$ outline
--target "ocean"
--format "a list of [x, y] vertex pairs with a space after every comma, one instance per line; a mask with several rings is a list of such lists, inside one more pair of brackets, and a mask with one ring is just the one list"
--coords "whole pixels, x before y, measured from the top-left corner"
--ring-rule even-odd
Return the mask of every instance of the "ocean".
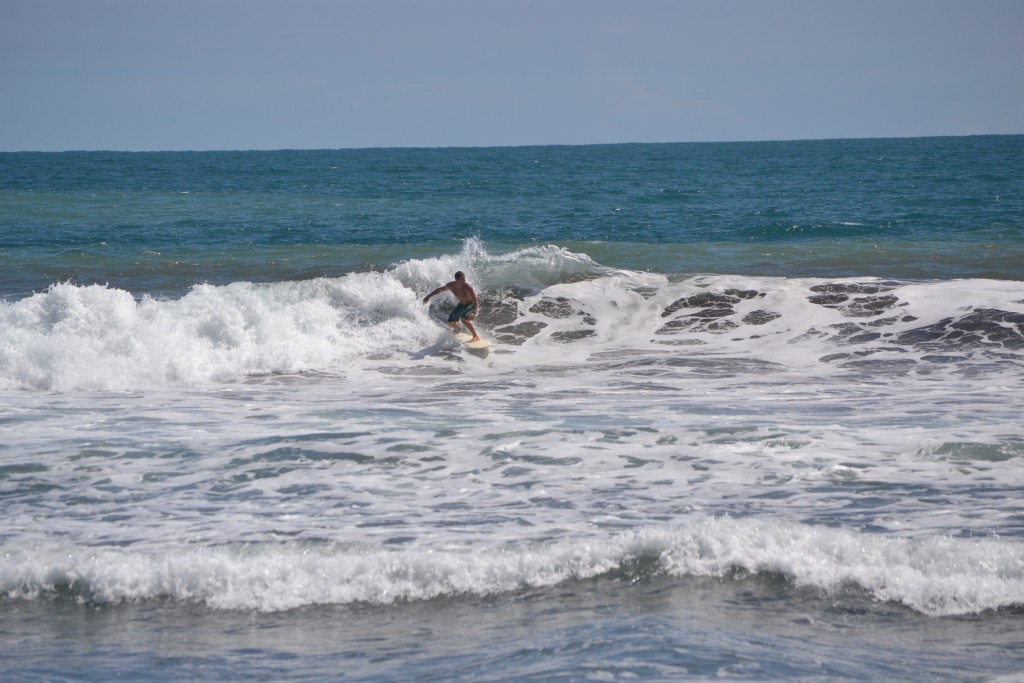
[[[0, 153], [0, 667], [4, 681], [312, 681], [1023, 680], [1024, 658], [1024, 135], [941, 138], [486, 148], [144, 153]], [[447, 329], [451, 294], [422, 298], [463, 270], [482, 302], [476, 324], [491, 349], [467, 350]]]

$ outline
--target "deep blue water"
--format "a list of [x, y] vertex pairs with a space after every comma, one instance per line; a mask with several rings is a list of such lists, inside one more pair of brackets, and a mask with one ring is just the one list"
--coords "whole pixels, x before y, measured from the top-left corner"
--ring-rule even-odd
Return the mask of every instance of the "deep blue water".
[[112, 283], [138, 293], [182, 288], [203, 281], [222, 284], [239, 279], [282, 280], [333, 274], [357, 267], [381, 265], [437, 251], [457, 251], [464, 239], [477, 236], [496, 251], [538, 244], [598, 244], [599, 261], [611, 266], [674, 272], [708, 272], [799, 277], [872, 275], [901, 278], [991, 277], [1022, 280], [1024, 135], [980, 137], [744, 143], [648, 144], [560, 147], [239, 152], [1, 154], [0, 159], [0, 247], [6, 261], [0, 291], [7, 296], [42, 289], [57, 281]]

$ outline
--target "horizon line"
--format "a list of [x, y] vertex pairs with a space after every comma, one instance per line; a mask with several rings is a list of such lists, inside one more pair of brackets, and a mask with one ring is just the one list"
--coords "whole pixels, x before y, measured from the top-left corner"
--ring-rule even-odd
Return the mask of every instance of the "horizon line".
[[428, 150], [511, 149], [549, 147], [581, 147], [647, 145], [760, 144], [804, 142], [894, 140], [985, 137], [1011, 137], [1024, 135], [1024, 133], [970, 133], [963, 134], [907, 135], [881, 136], [846, 136], [815, 138], [777, 138], [755, 139], [671, 141], [638, 141], [575, 143], [541, 143], [474, 145], [392, 145], [339, 147], [221, 148], [162, 148], [140, 149], [90, 148], [77, 148], [57, 150], [42, 150], [24, 149], [0, 150], [0, 154], [63, 154], [86, 153], [148, 154], [171, 153], [218, 153], [333, 151], [406, 150]]

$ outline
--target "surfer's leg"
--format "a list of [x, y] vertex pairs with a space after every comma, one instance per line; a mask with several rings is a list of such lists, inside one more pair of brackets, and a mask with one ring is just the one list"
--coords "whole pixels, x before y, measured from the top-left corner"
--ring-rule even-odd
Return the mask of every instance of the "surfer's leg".
[[450, 314], [447, 321], [451, 328], [452, 334], [457, 333], [458, 329], [459, 318], [461, 317], [461, 313], [459, 305], [456, 305], [455, 309]]
[[469, 320], [464, 318], [461, 322], [468, 328], [472, 335], [472, 339], [469, 341], [474, 342], [479, 340], [479, 337], [475, 329], [472, 324]]
[[471, 308], [467, 308], [466, 304], [458, 303], [454, 309], [453, 309], [448, 318], [448, 322], [451, 326], [451, 330], [454, 334], [458, 332], [458, 325], [460, 320], [464, 315], [468, 315]]

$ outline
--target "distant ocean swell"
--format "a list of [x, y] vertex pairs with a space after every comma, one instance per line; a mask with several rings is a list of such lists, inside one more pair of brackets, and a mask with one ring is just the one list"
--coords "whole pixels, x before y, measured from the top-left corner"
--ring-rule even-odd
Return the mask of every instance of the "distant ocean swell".
[[339, 544], [292, 543], [180, 548], [152, 552], [51, 543], [6, 545], [0, 571], [0, 594], [7, 599], [70, 599], [94, 605], [157, 599], [199, 603], [215, 609], [278, 611], [318, 605], [388, 604], [462, 595], [486, 596], [611, 576], [632, 583], [657, 575], [711, 577], [730, 582], [777, 575], [793, 588], [815, 590], [823, 596], [856, 588], [875, 600], [900, 604], [926, 615], [948, 616], [1024, 607], [1024, 555], [1020, 541], [937, 537], [902, 539], [831, 528], [749, 518], [703, 517], [664, 527], [649, 527], [601, 538], [493, 548], [397, 549]]

